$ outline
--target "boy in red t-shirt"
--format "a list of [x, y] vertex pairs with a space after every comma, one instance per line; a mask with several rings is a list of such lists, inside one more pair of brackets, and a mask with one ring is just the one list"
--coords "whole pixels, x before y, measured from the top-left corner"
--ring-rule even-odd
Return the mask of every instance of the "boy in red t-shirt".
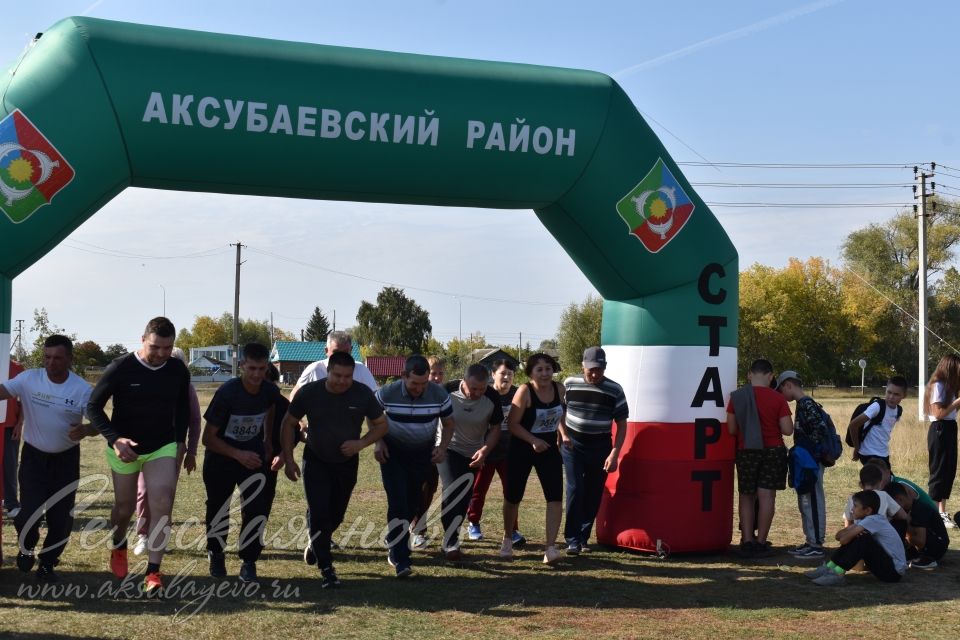
[[[749, 557], [771, 555], [772, 549], [767, 539], [775, 511], [776, 491], [786, 489], [787, 455], [782, 436], [793, 434], [794, 427], [789, 406], [783, 396], [770, 387], [774, 377], [771, 363], [763, 358], [753, 362], [748, 373], [749, 384], [733, 392], [727, 407], [729, 433], [737, 437], [738, 447], [736, 455], [741, 533], [740, 554]], [[758, 512], [753, 511], [755, 503], [759, 504]]]

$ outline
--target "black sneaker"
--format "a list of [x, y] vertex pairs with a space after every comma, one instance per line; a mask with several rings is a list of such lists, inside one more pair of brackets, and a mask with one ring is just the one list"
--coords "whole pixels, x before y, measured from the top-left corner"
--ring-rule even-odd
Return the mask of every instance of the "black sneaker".
[[580, 554], [581, 550], [580, 544], [577, 542], [570, 542], [567, 546], [566, 551], [567, 555], [576, 556]]
[[396, 566], [396, 578], [404, 579], [412, 575], [413, 571], [412, 567], [409, 565]]
[[338, 588], [342, 585], [332, 565], [321, 570], [321, 577], [322, 575], [321, 586], [322, 589]]
[[937, 561], [926, 556], [921, 556], [913, 560], [909, 564], [910, 569], [928, 570], [932, 570], [938, 567]]
[[312, 547], [312, 543], [308, 542], [305, 548], [304, 547], [303, 558], [305, 564], [313, 566], [317, 565], [317, 558], [314, 552]]
[[754, 547], [752, 557], [759, 558], [766, 558], [777, 554], [777, 552], [769, 541], [761, 543], [758, 542], [754, 543]]
[[749, 558], [754, 557], [757, 545], [754, 541], [745, 541], [740, 543], [738, 547], [735, 547], [734, 554], [742, 558]]
[[241, 566], [239, 573], [239, 578], [241, 582], [248, 583], [257, 582], [258, 580], [256, 568], [256, 563], [253, 561], [244, 561]]
[[33, 569], [36, 559], [35, 555], [31, 552], [25, 553], [19, 551], [16, 560], [16, 564], [19, 570], [25, 573], [29, 572]]
[[45, 564], [41, 564], [37, 570], [36, 575], [38, 581], [50, 583], [55, 583], [61, 580], [60, 576], [55, 571], [53, 565]]
[[225, 564], [225, 555], [222, 553], [216, 553], [212, 551], [208, 551], [209, 567], [209, 572], [210, 576], [219, 579], [225, 578], [227, 575]]

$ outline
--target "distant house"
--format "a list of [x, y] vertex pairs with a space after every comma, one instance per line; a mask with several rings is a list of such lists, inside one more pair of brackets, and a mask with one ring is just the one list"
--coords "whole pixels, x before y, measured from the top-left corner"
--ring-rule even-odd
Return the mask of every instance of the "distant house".
[[369, 356], [365, 363], [373, 376], [377, 379], [378, 383], [382, 384], [386, 378], [398, 378], [403, 373], [406, 357], [402, 356]]
[[516, 369], [520, 365], [519, 361], [513, 356], [499, 348], [474, 349], [468, 356], [469, 363], [476, 363], [484, 365], [489, 370], [493, 370], [493, 362], [503, 359], [512, 362]]
[[[190, 362], [189, 367], [197, 374], [192, 376], [192, 382], [222, 382], [228, 380], [232, 377], [232, 363], [228, 361], [224, 361], [214, 357], [208, 356], [200, 356]], [[191, 349], [191, 353], [195, 350]]]
[[[326, 342], [276, 341], [270, 355], [270, 360], [280, 369], [281, 379], [285, 382], [294, 384], [309, 364], [327, 359], [326, 348]], [[364, 362], [358, 345], [354, 343], [352, 347], [352, 356], [356, 361]]]
[[205, 357], [229, 363], [232, 362], [233, 354], [233, 345], [213, 345], [211, 346], [191, 347], [189, 355], [189, 359], [191, 363], [201, 358]]

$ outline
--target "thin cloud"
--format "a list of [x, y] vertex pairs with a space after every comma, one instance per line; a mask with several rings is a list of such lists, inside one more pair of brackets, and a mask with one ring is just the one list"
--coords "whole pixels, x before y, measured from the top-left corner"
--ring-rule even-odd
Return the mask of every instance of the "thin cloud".
[[88, 15], [102, 4], [105, 0], [97, 0], [89, 6], [80, 13], [80, 15]]
[[624, 77], [692, 54], [713, 46], [751, 35], [795, 19], [838, 4], [845, 0], [820, 0], [760, 21], [701, 41], [626, 68], [614, 72], [612, 76], [619, 79]]

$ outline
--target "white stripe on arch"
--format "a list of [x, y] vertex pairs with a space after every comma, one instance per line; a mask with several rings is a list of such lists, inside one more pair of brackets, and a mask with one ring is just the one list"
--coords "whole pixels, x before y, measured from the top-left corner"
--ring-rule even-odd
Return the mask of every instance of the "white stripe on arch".
[[[718, 356], [709, 356], [709, 346], [641, 346], [613, 345], [604, 347], [607, 357], [606, 375], [623, 387], [629, 406], [629, 422], [693, 423], [697, 418], [715, 418], [725, 422], [725, 404], [736, 384], [737, 348], [720, 346]], [[718, 368], [724, 405], [719, 407], [715, 401], [706, 401], [702, 407], [691, 406], [708, 366]], [[714, 391], [714, 385], [710, 385], [709, 390]]]

